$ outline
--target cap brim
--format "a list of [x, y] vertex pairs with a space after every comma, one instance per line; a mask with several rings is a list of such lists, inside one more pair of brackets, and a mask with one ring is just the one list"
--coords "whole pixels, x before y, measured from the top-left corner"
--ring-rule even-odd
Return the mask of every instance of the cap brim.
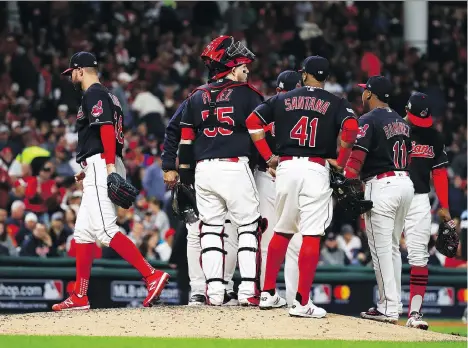
[[62, 75], [70, 75], [71, 73], [74, 69], [75, 68], [69, 68], [67, 69], [60, 74]]
[[362, 88], [366, 89], [367, 85], [366, 87], [366, 84], [358, 84], [356, 85]]
[[429, 117], [423, 118], [419, 117], [411, 113], [407, 112], [407, 114], [408, 118], [412, 124], [418, 127], [425, 128], [431, 127], [433, 125], [433, 121], [432, 116], [427, 116]]

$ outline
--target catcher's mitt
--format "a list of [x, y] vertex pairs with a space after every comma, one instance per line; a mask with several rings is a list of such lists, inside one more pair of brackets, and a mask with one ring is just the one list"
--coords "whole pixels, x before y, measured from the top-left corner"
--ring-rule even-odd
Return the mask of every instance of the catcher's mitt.
[[128, 182], [121, 176], [117, 173], [114, 172], [107, 176], [108, 195], [111, 201], [115, 204], [128, 210], [135, 201], [137, 196], [138, 196], [139, 192], [132, 184]]
[[355, 179], [349, 179], [340, 173], [330, 169], [330, 185], [333, 190], [333, 194], [336, 199], [338, 204], [342, 207], [345, 212], [351, 216], [356, 216], [364, 213], [372, 209], [374, 203], [370, 200], [364, 200], [364, 193], [361, 180]]
[[178, 218], [186, 223], [193, 223], [197, 221], [199, 214], [196, 203], [195, 191], [192, 187], [179, 182], [174, 187], [172, 191], [172, 207], [175, 214]]
[[454, 220], [449, 220], [451, 221], [441, 223], [439, 226], [438, 235], [435, 246], [438, 251], [442, 254], [446, 256], [451, 258], [455, 256], [458, 248], [459, 242], [459, 237], [455, 227], [456, 227]]

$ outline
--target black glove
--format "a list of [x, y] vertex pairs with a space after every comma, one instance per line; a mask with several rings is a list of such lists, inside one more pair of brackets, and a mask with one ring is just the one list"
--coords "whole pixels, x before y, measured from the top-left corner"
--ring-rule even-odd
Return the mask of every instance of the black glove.
[[455, 221], [451, 220], [447, 222], [443, 222], [439, 225], [438, 236], [435, 246], [438, 251], [442, 254], [446, 256], [451, 258], [455, 256], [458, 248], [459, 242], [459, 237], [456, 231]]
[[117, 173], [114, 172], [107, 176], [108, 195], [111, 201], [115, 204], [128, 210], [135, 201], [137, 196], [138, 196], [139, 192], [132, 184], [128, 182], [122, 177]]
[[172, 191], [172, 206], [174, 213], [178, 218], [186, 223], [193, 223], [197, 221], [199, 214], [196, 204], [196, 200], [195, 191], [191, 186], [181, 183], [177, 183], [174, 187]]
[[337, 202], [348, 215], [355, 217], [372, 209], [374, 203], [370, 200], [364, 200], [364, 193], [361, 180], [355, 179], [348, 179], [342, 174], [330, 169], [330, 186], [333, 190], [333, 196], [336, 198]]

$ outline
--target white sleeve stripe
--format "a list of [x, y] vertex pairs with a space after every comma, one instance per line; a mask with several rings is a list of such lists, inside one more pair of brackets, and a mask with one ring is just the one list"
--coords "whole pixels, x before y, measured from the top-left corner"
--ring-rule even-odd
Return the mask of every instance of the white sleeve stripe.
[[113, 122], [111, 121], [106, 121], [104, 122], [94, 122], [89, 124], [92, 125], [97, 125], [112, 124], [113, 126]]
[[264, 132], [264, 130], [262, 129], [250, 129], [248, 130], [249, 134], [254, 134]]
[[366, 148], [360, 145], [354, 144], [353, 148], [354, 147], [356, 147], [361, 149], [365, 151], [365, 152], [369, 152], [370, 151]]
[[450, 162], [446, 161], [441, 163], [440, 163], [432, 167], [432, 168], [436, 168], [441, 166], [445, 164], [448, 164]]
[[180, 122], [180, 125], [183, 125], [192, 127], [194, 125], [192, 124], [186, 123], [184, 122]]
[[261, 120], [264, 124], [268, 124], [267, 123], [259, 112], [255, 110], [254, 112]]

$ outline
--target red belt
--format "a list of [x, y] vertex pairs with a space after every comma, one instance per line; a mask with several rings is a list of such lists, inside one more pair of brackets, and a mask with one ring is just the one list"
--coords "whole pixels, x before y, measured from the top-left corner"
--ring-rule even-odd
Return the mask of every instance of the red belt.
[[237, 157], [233, 158], [224, 158], [210, 159], [206, 159], [198, 161], [196, 162], [199, 163], [209, 161], [218, 161], [231, 162], [235, 162], [235, 163], [239, 162], [239, 158]]
[[409, 176], [409, 173], [405, 171], [396, 171], [398, 172], [392, 171], [388, 171], [390, 172], [381, 173], [383, 174], [379, 174], [375, 177], [378, 179], [382, 179], [388, 177], [399, 176], [399, 174], [403, 174], [403, 176]]
[[[309, 162], [313, 162], [321, 165], [324, 166], [326, 165], [326, 160], [323, 158], [315, 157], [301, 157], [304, 158], [307, 158]], [[281, 156], [279, 160], [279, 162], [281, 162], [295, 159], [296, 158], [301, 158], [300, 157], [292, 156]]]

